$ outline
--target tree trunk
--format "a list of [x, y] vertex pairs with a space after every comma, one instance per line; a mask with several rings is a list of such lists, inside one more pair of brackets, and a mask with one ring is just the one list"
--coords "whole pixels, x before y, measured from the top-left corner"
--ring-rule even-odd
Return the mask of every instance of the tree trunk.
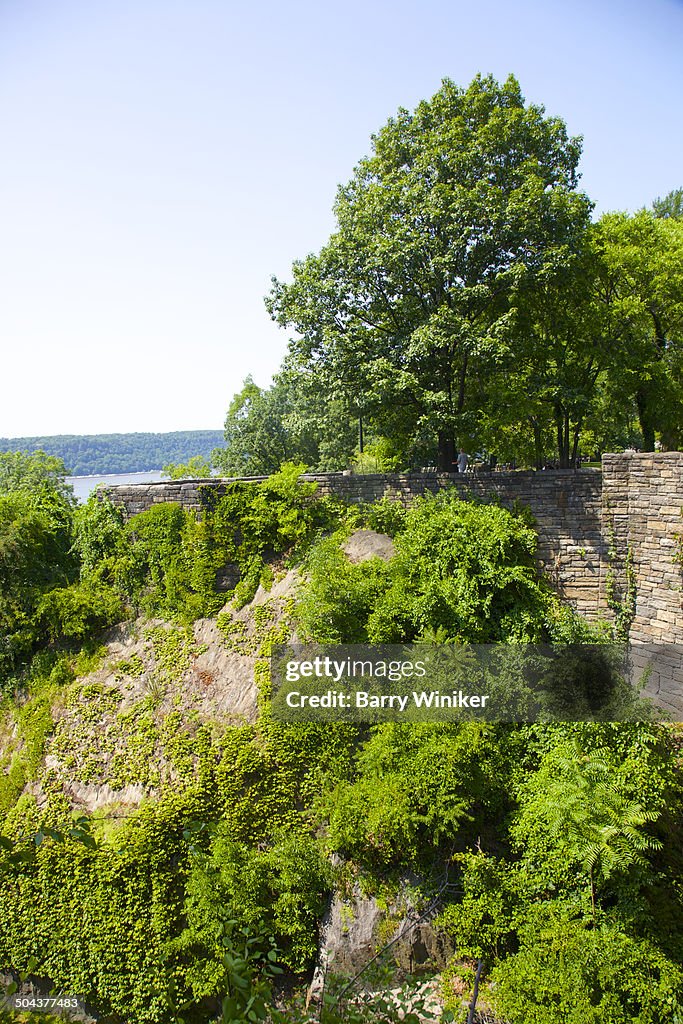
[[650, 452], [655, 450], [654, 442], [655, 436], [654, 424], [651, 417], [649, 397], [645, 386], [641, 386], [636, 393], [636, 402], [640, 426], [643, 437], [643, 451]]
[[457, 412], [461, 413], [464, 407], [465, 397], [465, 388], [468, 363], [468, 356], [465, 352], [463, 359], [459, 377], [458, 393]]
[[658, 314], [655, 309], [650, 309], [651, 317], [652, 315], [655, 337], [655, 342], [660, 359], [664, 357], [666, 350], [666, 339], [664, 329]]
[[438, 460], [437, 465], [440, 472], [455, 472], [455, 443], [452, 436], [441, 430], [438, 435]]
[[564, 448], [562, 457], [560, 461], [560, 468], [570, 468], [570, 438], [569, 415], [568, 411], [565, 410], [564, 419]]
[[559, 462], [559, 468], [569, 468], [569, 415], [559, 406], [555, 406], [555, 417], [557, 437], [557, 443]]
[[541, 470], [543, 463], [542, 433], [540, 423], [536, 417], [532, 417], [531, 422], [533, 430], [534, 440], [535, 462], [536, 469]]
[[578, 450], [581, 427], [580, 423], [575, 425], [571, 459], [571, 465], [573, 468], [577, 468], [578, 456]]

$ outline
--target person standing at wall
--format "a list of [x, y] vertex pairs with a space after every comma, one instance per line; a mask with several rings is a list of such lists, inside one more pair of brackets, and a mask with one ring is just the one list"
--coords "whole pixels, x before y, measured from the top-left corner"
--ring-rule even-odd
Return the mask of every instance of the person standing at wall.
[[468, 456], [466, 452], [461, 448], [458, 455], [457, 460], [457, 468], [459, 473], [463, 473], [466, 471], [468, 464]]

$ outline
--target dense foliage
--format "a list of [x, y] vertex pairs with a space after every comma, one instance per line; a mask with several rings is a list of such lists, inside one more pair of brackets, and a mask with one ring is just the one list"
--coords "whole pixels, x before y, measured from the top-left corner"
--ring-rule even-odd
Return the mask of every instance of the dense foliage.
[[337, 227], [321, 251], [293, 263], [291, 281], [275, 281], [266, 302], [274, 321], [294, 332], [282, 369], [269, 389], [260, 389], [249, 379], [230, 407], [225, 426], [226, 449], [214, 456], [230, 472], [270, 472], [290, 458], [316, 468], [343, 468], [356, 462], [379, 470], [434, 465], [450, 471], [458, 449], [516, 464], [574, 466], [579, 457], [632, 446], [647, 450], [679, 447], [683, 417], [683, 225], [680, 188], [635, 214], [608, 213], [591, 223], [592, 202], [578, 187], [581, 140], [568, 137], [563, 121], [524, 99], [518, 81], [479, 76], [465, 89], [446, 79], [437, 93], [411, 112], [401, 108], [372, 138], [370, 155], [360, 160], [350, 181], [339, 188], [334, 208]]
[[[308, 636], [315, 640], [335, 642], [399, 643], [438, 636], [442, 639], [461, 643], [538, 642], [544, 637], [545, 618], [553, 601], [548, 587], [539, 581], [534, 562], [537, 535], [528, 524], [501, 508], [462, 501], [452, 492], [420, 500], [405, 514], [396, 534], [396, 555], [390, 562], [350, 563], [341, 551], [337, 538], [324, 539], [308, 558], [309, 584], [300, 602], [299, 617]], [[347, 599], [338, 601], [342, 587]]]
[[78, 564], [72, 553], [73, 526], [73, 497], [63, 480], [64, 468], [58, 459], [39, 453], [31, 457], [20, 453], [0, 454], [0, 680], [25, 660], [39, 643], [42, 633], [42, 618], [44, 603], [50, 592], [75, 580]]
[[105, 475], [157, 470], [170, 463], [186, 463], [193, 455], [208, 459], [213, 449], [222, 439], [222, 431], [205, 430], [162, 433], [143, 433], [84, 435], [64, 435], [12, 438], [0, 438], [0, 452], [30, 452], [41, 450], [62, 461], [70, 475]]
[[498, 373], [511, 345], [512, 312], [519, 289], [534, 290], [555, 276], [557, 267], [575, 259], [588, 223], [590, 200], [577, 189], [578, 140], [569, 138], [560, 119], [544, 117], [542, 108], [525, 104], [518, 83], [511, 77], [502, 87], [491, 78], [478, 78], [464, 91], [446, 80], [437, 94], [410, 114], [403, 109], [373, 137], [373, 155], [360, 162], [351, 181], [339, 189], [335, 206], [338, 229], [320, 254], [294, 265], [292, 284], [275, 283], [268, 305], [273, 317], [302, 336], [291, 348], [301, 364], [315, 369], [328, 386], [364, 405], [356, 411], [382, 420], [405, 441], [428, 434], [437, 439], [439, 466], [448, 470], [454, 461], [456, 436], [462, 436], [478, 381]]
[[76, 507], [63, 481], [64, 466], [50, 456], [15, 453], [2, 456], [0, 467], [0, 689], [15, 687], [33, 653], [48, 640], [47, 659], [57, 660], [62, 652], [78, 648], [87, 638], [128, 615], [158, 614], [189, 621], [217, 611], [226, 599], [217, 584], [220, 571], [231, 565], [238, 578], [237, 598], [243, 602], [252, 598], [265, 568], [265, 560], [311, 540], [319, 529], [336, 520], [334, 504], [308, 501], [316, 485], [297, 484], [303, 466], [290, 466], [258, 486], [234, 484], [218, 503], [208, 506], [202, 521], [173, 502], [158, 504], [125, 522], [122, 513], [107, 500], [94, 493], [85, 505]]
[[[409, 874], [418, 900], [442, 892], [439, 926], [456, 946], [442, 985], [456, 1020], [464, 1019], [460, 993], [471, 984], [473, 962], [482, 961], [482, 997], [502, 1022], [675, 1024], [683, 1009], [680, 845], [683, 804], [676, 750], [670, 729], [655, 725], [354, 725], [279, 724], [269, 716], [267, 656], [271, 643], [291, 633], [332, 641], [429, 639], [432, 643], [597, 638], [592, 629], [563, 607], [534, 569], [535, 534], [524, 516], [443, 494], [406, 510], [388, 503], [352, 508], [313, 499], [313, 486], [298, 484], [299, 465], [256, 486], [235, 485], [198, 520], [175, 505], [160, 505], [125, 522], [115, 507], [97, 498], [75, 510], [55, 465], [40, 458], [15, 461], [4, 479], [2, 531], [5, 700], [0, 721], [0, 965], [47, 978], [121, 1024], [304, 1019], [295, 1006], [276, 1011], [273, 988], [279, 970], [301, 984], [315, 957], [320, 917], [333, 890], [350, 892], [355, 884], [391, 903]], [[164, 690], [189, 667], [197, 647], [189, 623], [216, 610], [231, 596], [234, 604], [219, 615], [230, 650], [256, 653], [262, 715], [255, 724], [230, 725], [163, 702]], [[117, 666], [121, 683], [107, 688], [86, 674], [98, 665], [101, 627], [143, 610], [159, 671], [134, 704], [125, 695], [143, 668], [135, 658]], [[296, 564], [308, 579], [288, 620], [274, 624], [265, 605], [253, 606], [254, 638], [243, 642], [231, 614], [282, 568]], [[118, 810], [115, 804], [73, 820], [60, 761], [75, 784], [139, 785], [151, 795], [139, 809]], [[353, 565], [342, 552], [346, 536], [360, 526], [392, 534], [396, 555]], [[377, 998], [371, 1008], [330, 1002], [323, 1021], [392, 1020], [390, 1008]], [[233, 593], [216, 590], [226, 564], [240, 571]]]
[[347, 465], [354, 451], [358, 429], [349, 414], [347, 403], [335, 399], [321, 391], [319, 384], [312, 376], [295, 372], [289, 373], [285, 367], [278, 376], [276, 385], [268, 389], [259, 388], [249, 376], [243, 387], [232, 399], [225, 422], [225, 447], [216, 448], [212, 456], [214, 464], [224, 475], [261, 475], [274, 472], [286, 461], [300, 462], [322, 470], [333, 470]]

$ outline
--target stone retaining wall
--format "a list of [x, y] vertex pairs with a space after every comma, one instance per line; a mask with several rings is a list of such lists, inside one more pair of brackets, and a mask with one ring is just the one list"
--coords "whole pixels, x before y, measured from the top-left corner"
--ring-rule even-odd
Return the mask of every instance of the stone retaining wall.
[[[618, 599], [628, 600], [626, 552], [632, 551], [636, 609], [630, 637], [639, 643], [683, 643], [682, 567], [676, 562], [677, 536], [683, 533], [683, 453], [624, 453], [603, 456], [603, 470], [494, 472], [462, 475], [429, 473], [355, 475], [348, 473], [312, 474], [304, 478], [318, 483], [319, 495], [336, 495], [350, 502], [371, 501], [387, 496], [408, 506], [419, 495], [453, 486], [463, 495], [485, 500], [495, 498], [507, 507], [519, 504], [530, 507], [539, 532], [539, 561], [550, 576], [559, 593], [590, 618], [608, 612], [608, 591], [611, 587]], [[185, 508], [201, 511], [210, 496], [220, 496], [231, 481], [215, 479], [196, 481], [173, 481], [108, 487], [109, 496], [131, 516], [159, 502], [178, 502]], [[248, 478], [252, 483], [264, 478]]]
[[679, 538], [683, 532], [683, 452], [606, 455], [603, 460], [603, 531], [609, 546], [613, 541], [619, 557], [630, 548], [633, 554], [633, 568], [636, 597], [635, 616], [631, 630], [631, 639], [640, 642], [683, 643], [683, 575], [680, 563], [676, 561]]
[[[386, 497], [408, 506], [419, 496], [453, 486], [465, 497], [498, 501], [507, 507], [519, 504], [530, 507], [539, 531], [539, 562], [551, 577], [559, 592], [582, 612], [595, 616], [601, 607], [601, 576], [604, 559], [604, 542], [601, 530], [601, 473], [597, 470], [578, 471], [517, 472], [495, 472], [483, 474], [447, 474], [427, 473], [356, 475], [347, 473], [307, 474], [304, 479], [317, 482], [319, 496], [335, 495], [349, 502], [372, 501]], [[179, 502], [184, 508], [200, 511], [210, 497], [219, 497], [233, 480], [209, 480], [157, 482], [110, 487], [107, 491], [114, 502], [123, 506], [129, 516], [162, 502]], [[234, 478], [254, 483], [266, 478]]]

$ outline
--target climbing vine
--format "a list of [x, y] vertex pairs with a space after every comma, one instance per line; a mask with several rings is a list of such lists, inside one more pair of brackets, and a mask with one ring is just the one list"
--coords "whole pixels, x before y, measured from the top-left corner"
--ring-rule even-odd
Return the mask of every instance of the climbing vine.
[[632, 546], [627, 544], [622, 567], [620, 572], [619, 565], [621, 559], [613, 523], [608, 524], [608, 549], [607, 553], [608, 565], [605, 581], [606, 604], [614, 616], [614, 638], [621, 642], [627, 642], [636, 611], [637, 597], [637, 579]]

